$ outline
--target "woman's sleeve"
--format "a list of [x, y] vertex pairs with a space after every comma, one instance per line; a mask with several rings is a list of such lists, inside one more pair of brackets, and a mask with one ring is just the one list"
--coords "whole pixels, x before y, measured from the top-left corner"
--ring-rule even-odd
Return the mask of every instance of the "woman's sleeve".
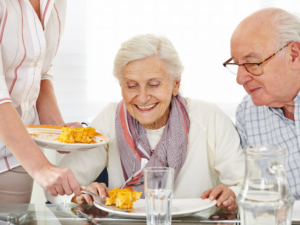
[[237, 196], [240, 190], [240, 186], [242, 185], [244, 177], [245, 172], [245, 159], [244, 152], [240, 144], [240, 138], [236, 129], [232, 121], [226, 114], [216, 107], [216, 109], [212, 118], [214, 126], [214, 133], [210, 134], [211, 138], [213, 134], [214, 137], [210, 139], [215, 141], [211, 144], [214, 151], [215, 158], [214, 161], [214, 168], [219, 174], [219, 179], [221, 183], [229, 187], [235, 194]]
[[42, 80], [48, 80], [53, 81], [53, 77], [52, 64], [47, 72], [42, 74], [41, 79]]
[[1, 50], [1, 44], [0, 47], [0, 104], [2, 104], [8, 102], [12, 102], [10, 97], [8, 88], [6, 82], [5, 77], [3, 73], [2, 55]]

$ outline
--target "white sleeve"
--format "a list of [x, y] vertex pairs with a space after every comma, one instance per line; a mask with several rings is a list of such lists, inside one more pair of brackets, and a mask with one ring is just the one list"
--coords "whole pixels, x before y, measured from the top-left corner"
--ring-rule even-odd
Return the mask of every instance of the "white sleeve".
[[70, 204], [72, 199], [74, 196], [74, 194], [73, 194], [69, 196], [65, 195], [63, 196], [59, 195], [55, 197], [51, 195], [45, 190], [44, 189], [44, 194], [47, 200], [53, 204]]
[[234, 192], [236, 196], [238, 195], [242, 184], [244, 179], [245, 171], [245, 157], [244, 152], [240, 144], [240, 138], [237, 131], [229, 117], [223, 112], [218, 108], [216, 106], [216, 110], [212, 112], [210, 120], [211, 120], [210, 125], [214, 128], [210, 130], [210, 140], [212, 146], [215, 150], [214, 168], [219, 174], [219, 179], [221, 183], [227, 186]]
[[[108, 154], [109, 148], [109, 143], [103, 146], [91, 150], [85, 151], [76, 152], [64, 155], [60, 162], [59, 162], [58, 166], [71, 169], [80, 185], [83, 186], [87, 186], [96, 180], [96, 179], [107, 165]], [[101, 133], [109, 137], [111, 142], [112, 138], [112, 124], [114, 124], [115, 108], [111, 103], [110, 105], [103, 110], [90, 124], [90, 126], [95, 128], [97, 132]], [[61, 196], [53, 197], [45, 191], [46, 198], [52, 203], [69, 203], [73, 196]]]
[[42, 80], [48, 80], [53, 81], [53, 70], [51, 65], [49, 69], [46, 73], [42, 74], [41, 79]]

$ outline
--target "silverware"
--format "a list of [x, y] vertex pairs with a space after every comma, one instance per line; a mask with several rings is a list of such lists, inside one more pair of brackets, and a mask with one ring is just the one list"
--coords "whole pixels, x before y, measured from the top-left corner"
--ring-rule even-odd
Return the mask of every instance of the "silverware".
[[93, 198], [98, 204], [105, 205], [106, 200], [101, 198], [97, 195], [89, 191], [82, 190], [81, 192], [87, 194], [91, 195]]
[[126, 211], [131, 212], [134, 210], [130, 209], [121, 209], [117, 207], [114, 205], [109, 206], [105, 205], [106, 200], [91, 192], [89, 191], [83, 190], [80, 192], [91, 195], [97, 204], [98, 204], [105, 208], [115, 211]]

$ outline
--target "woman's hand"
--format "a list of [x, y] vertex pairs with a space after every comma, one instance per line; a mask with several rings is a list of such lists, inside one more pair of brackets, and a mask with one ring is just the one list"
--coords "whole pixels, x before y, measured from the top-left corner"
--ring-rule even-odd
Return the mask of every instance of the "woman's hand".
[[201, 197], [203, 199], [208, 198], [211, 200], [217, 199], [217, 203], [216, 206], [219, 207], [223, 205], [225, 207], [229, 210], [233, 210], [234, 209], [238, 206], [236, 201], [236, 197], [233, 191], [229, 188], [222, 184], [221, 184], [214, 188], [211, 188], [203, 193]]
[[[94, 182], [85, 188], [84, 190], [86, 190], [98, 195], [99, 196], [104, 199], [108, 196], [109, 190], [106, 186], [106, 184], [104, 183], [100, 183]], [[74, 203], [82, 205], [84, 204], [88, 204], [92, 205], [93, 203], [93, 197], [88, 194], [83, 194], [83, 193], [79, 196], [74, 196], [72, 200]]]

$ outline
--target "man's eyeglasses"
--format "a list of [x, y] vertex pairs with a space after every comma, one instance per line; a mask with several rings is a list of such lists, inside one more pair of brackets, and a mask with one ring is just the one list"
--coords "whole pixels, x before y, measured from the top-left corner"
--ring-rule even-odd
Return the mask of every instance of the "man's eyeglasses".
[[289, 45], [292, 42], [290, 42], [281, 48], [273, 54], [264, 60], [258, 63], [240, 63], [242, 64], [236, 63], [230, 63], [231, 60], [232, 62], [232, 58], [223, 63], [223, 66], [227, 68], [230, 72], [236, 75], [237, 75], [239, 66], [244, 66], [247, 71], [248, 72], [255, 76], [258, 76], [262, 74], [263, 72], [261, 65], [270, 59], [274, 56], [280, 51]]

